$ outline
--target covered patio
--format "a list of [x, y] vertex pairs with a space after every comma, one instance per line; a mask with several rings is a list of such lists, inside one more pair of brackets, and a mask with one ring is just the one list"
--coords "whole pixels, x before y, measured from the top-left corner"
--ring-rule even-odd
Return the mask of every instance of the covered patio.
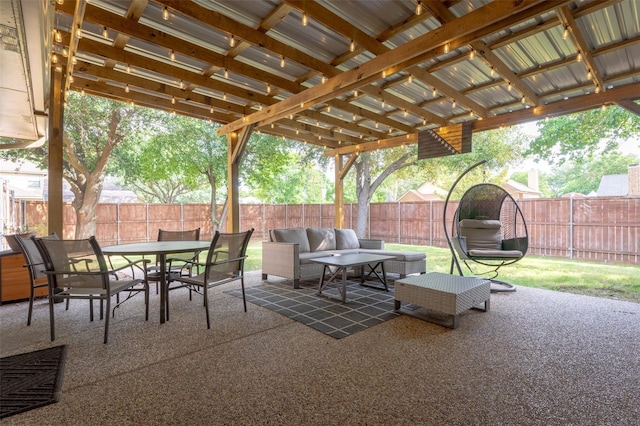
[[[336, 227], [342, 227], [343, 181], [361, 152], [418, 143], [420, 158], [469, 152], [472, 133], [615, 104], [638, 114], [640, 93], [640, 44], [638, 3], [634, 0], [586, 1], [567, 0], [485, 1], [276, 1], [86, 0], [27, 1], [13, 0], [2, 5], [13, 18], [16, 49], [3, 50], [3, 61], [22, 75], [1, 88], [4, 100], [16, 108], [4, 110], [2, 135], [50, 145], [49, 231], [62, 231], [62, 133], [66, 93], [73, 90], [218, 122], [229, 146], [229, 211], [227, 229], [238, 230], [238, 167], [250, 134], [258, 131], [321, 146], [335, 161]], [[24, 148], [34, 142], [16, 144]]]
[[[145, 425], [185, 424], [372, 425], [446, 425], [489, 424], [545, 425], [555, 424], [624, 425], [638, 424], [640, 389], [640, 330], [637, 319], [640, 309], [638, 304], [523, 287], [514, 293], [493, 294], [490, 313], [470, 310], [461, 315], [461, 326], [454, 331], [404, 315], [338, 340], [253, 303], [244, 314], [241, 299], [224, 293], [229, 287], [216, 288], [212, 302], [212, 330], [206, 330], [200, 299], [189, 301], [186, 292], [172, 296], [172, 320], [161, 325], [156, 320], [144, 321], [142, 299], [124, 305], [113, 320], [110, 344], [101, 344], [102, 322], [89, 323], [85, 303], [76, 303], [68, 313], [59, 305], [59, 336], [54, 345], [69, 345], [60, 402], [4, 419], [2, 424]], [[0, 306], [1, 356], [5, 356], [53, 346], [48, 337], [48, 311], [46, 300], [37, 301], [32, 326], [25, 327], [25, 303]], [[249, 274], [248, 286], [262, 285], [259, 272]], [[157, 295], [151, 296], [151, 318], [157, 318]]]
[[[325, 147], [336, 163], [336, 210], [342, 207], [342, 181], [361, 152], [435, 140], [449, 153], [464, 153], [461, 135], [614, 104], [640, 114], [640, 30], [636, 0], [594, 1], [296, 1], [66, 0], [48, 1], [10, 0], [16, 20], [18, 65], [24, 69], [26, 109], [3, 120], [3, 135], [26, 140], [19, 147], [48, 142], [50, 150], [49, 231], [62, 229], [62, 135], [65, 93], [74, 90], [219, 122], [229, 148], [229, 230], [238, 230], [238, 166], [251, 132], [260, 131]], [[639, 304], [528, 288], [492, 296], [490, 313], [466, 310], [456, 331], [403, 315], [341, 339], [333, 338], [275, 312], [252, 304], [244, 314], [241, 299], [224, 293], [234, 284], [214, 289], [211, 330], [205, 328], [201, 300], [189, 301], [188, 292], [175, 292], [171, 300], [172, 320], [159, 325], [157, 295], [152, 295], [150, 321], [144, 321], [142, 301], [134, 298], [115, 313], [109, 345], [100, 344], [103, 322], [89, 322], [85, 303], [74, 303], [68, 312], [58, 304], [58, 339], [50, 342], [47, 301], [38, 300], [30, 327], [25, 322], [26, 302], [0, 305], [0, 357], [66, 344], [68, 352], [60, 402], [4, 419], [2, 424], [368, 424], [601, 424], [632, 425], [640, 416], [640, 337]], [[263, 285], [259, 271], [248, 274], [250, 287]]]

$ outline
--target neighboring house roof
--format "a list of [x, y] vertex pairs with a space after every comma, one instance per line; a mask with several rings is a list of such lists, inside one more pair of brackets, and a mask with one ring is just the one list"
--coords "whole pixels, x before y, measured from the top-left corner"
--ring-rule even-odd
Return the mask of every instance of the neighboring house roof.
[[629, 180], [627, 174], [616, 174], [614, 175], [606, 175], [602, 177], [597, 191], [597, 196], [627, 196], [629, 192], [629, 188], [628, 184]]
[[423, 201], [442, 200], [446, 196], [447, 192], [440, 188], [428, 182], [426, 182], [416, 189], [413, 189], [406, 192], [400, 197], [398, 198], [398, 202], [408, 202]]
[[[99, 203], [135, 203], [139, 202], [136, 195], [131, 191], [120, 187], [110, 182], [105, 181], [100, 197]], [[65, 180], [63, 183], [63, 202], [72, 202], [75, 197], [68, 184]], [[43, 196], [44, 201], [48, 201], [48, 186], [45, 185]]]
[[508, 180], [504, 187], [506, 191], [516, 198], [540, 198], [542, 194], [541, 192], [530, 187], [526, 185], [513, 180]]
[[417, 190], [409, 190], [398, 199], [398, 202], [404, 202], [427, 201], [436, 200], [438, 201], [442, 199], [441, 197], [435, 194], [425, 194], [421, 193]]
[[561, 196], [560, 198], [586, 198], [587, 196], [583, 194], [575, 192], [569, 192], [571, 193], [567, 193]]

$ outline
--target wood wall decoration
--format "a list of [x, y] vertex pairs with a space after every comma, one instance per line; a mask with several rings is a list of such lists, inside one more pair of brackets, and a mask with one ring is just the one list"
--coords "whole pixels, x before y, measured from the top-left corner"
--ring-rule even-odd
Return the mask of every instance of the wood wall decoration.
[[439, 128], [434, 130], [430, 129], [418, 133], [418, 159], [425, 159], [445, 156], [471, 152], [472, 148], [472, 124], [468, 122]]

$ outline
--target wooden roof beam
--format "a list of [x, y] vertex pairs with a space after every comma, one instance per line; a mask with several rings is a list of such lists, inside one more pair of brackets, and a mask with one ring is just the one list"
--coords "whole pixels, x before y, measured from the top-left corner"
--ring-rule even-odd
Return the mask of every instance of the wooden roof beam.
[[614, 103], [626, 100], [636, 100], [640, 98], [640, 92], [630, 93], [629, 86], [621, 86], [603, 92], [580, 96], [559, 101], [545, 105], [541, 105], [534, 108], [524, 109], [481, 120], [476, 120], [472, 123], [474, 131], [484, 131], [494, 129], [506, 125], [514, 125], [542, 119], [594, 109], [606, 104]]

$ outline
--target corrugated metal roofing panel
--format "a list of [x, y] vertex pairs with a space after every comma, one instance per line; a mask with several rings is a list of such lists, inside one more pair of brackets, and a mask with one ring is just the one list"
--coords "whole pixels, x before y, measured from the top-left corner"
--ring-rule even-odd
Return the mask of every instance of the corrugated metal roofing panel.
[[398, 23], [403, 21], [415, 11], [415, 3], [411, 0], [397, 0], [393, 1], [383, 0], [344, 0], [340, 1], [330, 0], [320, 0], [319, 2], [322, 6], [351, 23], [370, 36], [375, 38], [390, 27]]
[[421, 23], [395, 35], [384, 42], [386, 47], [393, 48], [413, 40], [440, 27], [442, 25], [434, 18], [429, 18]]
[[604, 70], [603, 74], [606, 76], [613, 76], [628, 72], [631, 70], [637, 70], [640, 66], [640, 41], [623, 49], [618, 49], [593, 57], [599, 70]]
[[348, 50], [350, 41], [311, 19], [306, 27], [303, 27], [301, 20], [301, 15], [298, 11], [294, 11], [281, 20], [269, 31], [269, 35], [275, 39], [292, 46], [301, 51], [313, 57], [329, 63], [337, 56]]
[[264, 16], [266, 16], [279, 5], [280, 1], [262, 0], [241, 1], [237, 0], [192, 0], [196, 3], [206, 8], [231, 18], [238, 22], [253, 28], [257, 28]]
[[[285, 60], [284, 67], [281, 67], [281, 57], [258, 47], [252, 46], [242, 52], [242, 54], [235, 59], [237, 60], [252, 65], [258, 69], [287, 79], [293, 81], [299, 76], [306, 73], [309, 69], [304, 66], [290, 60], [289, 61]], [[255, 77], [258, 79], [261, 77], [257, 76]]]

